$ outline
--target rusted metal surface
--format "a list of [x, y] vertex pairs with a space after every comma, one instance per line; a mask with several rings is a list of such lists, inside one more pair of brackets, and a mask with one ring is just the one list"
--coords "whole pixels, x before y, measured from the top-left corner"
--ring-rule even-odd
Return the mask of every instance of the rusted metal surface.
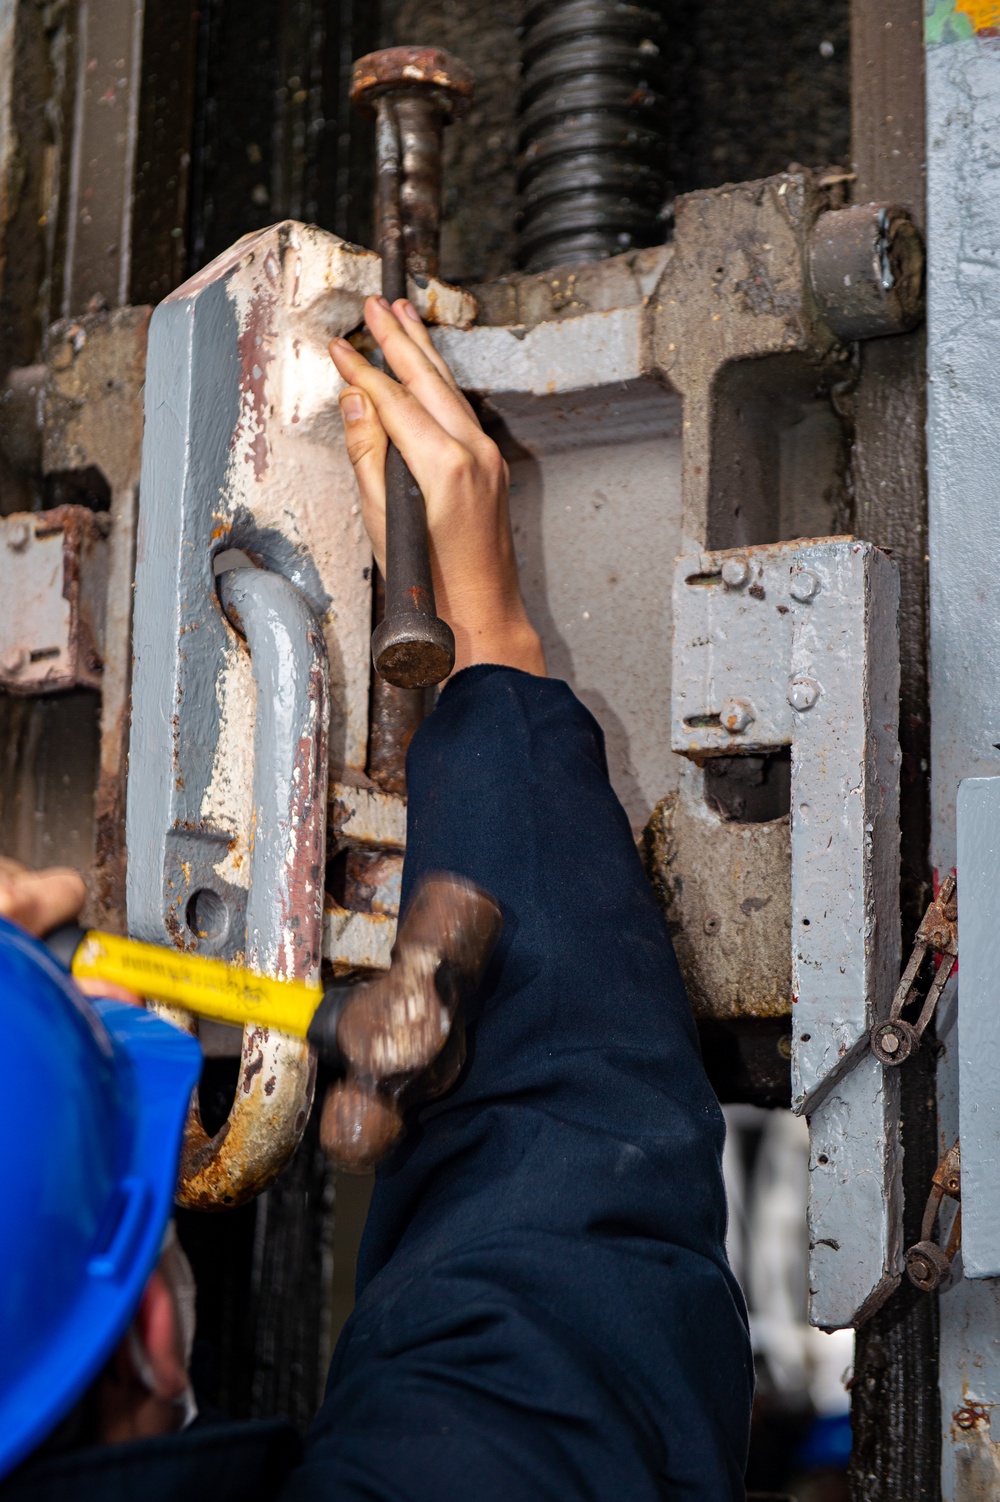
[[[888, 1020], [871, 1029], [871, 1051], [884, 1065], [897, 1066], [905, 1062], [919, 1045], [958, 959], [958, 913], [955, 878], [949, 875], [943, 882], [938, 896], [930, 904], [918, 928], [913, 949], [894, 997]], [[903, 1010], [915, 1000], [918, 976], [928, 957], [932, 953], [941, 957], [917, 1018], [913, 1024], [902, 1017]]]
[[706, 792], [698, 802], [679, 800], [676, 792], [660, 802], [645, 830], [643, 844], [646, 867], [662, 904], [695, 1014], [704, 1019], [790, 1016], [792, 1011], [790, 830], [788, 813], [758, 822], [741, 822], [720, 814]]
[[336, 843], [371, 850], [381, 850], [401, 853], [405, 847], [406, 827], [406, 806], [402, 800], [377, 789], [362, 787], [335, 782], [330, 787], [330, 811], [331, 835]]
[[850, 340], [908, 332], [922, 319], [924, 308], [924, 254], [921, 234], [907, 211], [898, 204], [859, 204], [819, 218], [813, 231], [810, 262], [812, 287], [823, 317], [839, 339]]
[[357, 911], [396, 917], [399, 911], [403, 862], [402, 854], [385, 851], [352, 850], [347, 852], [345, 878], [345, 886], [351, 908]]
[[[337, 425], [337, 380], [325, 351], [328, 339], [358, 323], [364, 295], [377, 289], [378, 261], [318, 231], [288, 224], [249, 240], [159, 306], [151, 328], [135, 634], [136, 665], [129, 792], [129, 916], [134, 933], [249, 961], [277, 974], [319, 971], [326, 806], [325, 730], [329, 723], [334, 770], [362, 776], [366, 742], [370, 560], [353, 479]], [[314, 1083], [306, 1046], [251, 1031], [244, 1038], [241, 1082], [230, 1122], [210, 1144], [191, 1134], [183, 1197], [197, 1205], [236, 1203], [272, 1180], [301, 1136]], [[232, 601], [247, 633], [249, 652], [220, 607], [213, 558], [234, 548], [265, 567], [221, 575], [265, 594], [251, 615], [249, 601]], [[327, 658], [332, 663], [330, 700], [324, 682]]]
[[[382, 293], [391, 303], [405, 295], [408, 274], [420, 279], [437, 271], [440, 216], [440, 162], [442, 126], [467, 102], [473, 80], [460, 62], [441, 52], [404, 48], [373, 54], [360, 60], [353, 70], [351, 97], [356, 107], [376, 115], [376, 234], [382, 264]], [[384, 607], [371, 641], [376, 672], [396, 688], [413, 691], [432, 686], [446, 677], [454, 664], [454, 637], [449, 626], [436, 615], [423, 496], [397, 448], [391, 443], [386, 456], [386, 550]]]
[[357, 60], [352, 67], [350, 98], [353, 105], [364, 112], [374, 113], [375, 101], [386, 94], [415, 90], [422, 94], [439, 95], [439, 108], [447, 117], [458, 118], [467, 111], [472, 99], [474, 87], [474, 76], [461, 60], [440, 48], [413, 46], [398, 46], [371, 53]]
[[412, 277], [430, 277], [438, 274], [441, 204], [441, 149], [444, 124], [466, 113], [474, 91], [474, 76], [461, 60], [435, 48], [395, 47], [367, 55], [353, 64], [350, 99], [362, 113], [376, 117], [376, 238], [385, 262], [383, 273], [389, 300], [402, 295], [402, 265]]
[[95, 855], [91, 896], [94, 920], [119, 933], [125, 928], [125, 788], [132, 661], [131, 631], [137, 510], [142, 437], [142, 398], [150, 308], [134, 306], [54, 325], [46, 340], [48, 375], [42, 394], [42, 473], [72, 485], [95, 475], [107, 484], [110, 524], [101, 701], [100, 760], [95, 803]]
[[95, 808], [91, 790], [75, 817], [89, 826], [93, 818], [93, 857], [88, 853], [88, 920], [118, 932], [124, 928], [125, 849], [123, 835], [124, 786], [131, 659], [130, 635], [136, 511], [142, 430], [142, 396], [149, 308], [125, 308], [56, 323], [44, 340], [45, 363], [10, 371], [0, 402], [0, 438], [11, 461], [50, 494], [81, 500], [100, 513], [92, 524], [108, 532], [98, 572], [86, 568], [81, 577], [91, 616], [102, 622], [102, 667], [94, 686], [100, 688], [100, 764]]
[[144, 5], [133, 0], [81, 0], [77, 13], [72, 140], [64, 214], [65, 230], [60, 311], [64, 317], [82, 314], [96, 307], [125, 305], [129, 300], [133, 221], [133, 188], [137, 153]]
[[400, 688], [388, 682], [375, 672], [372, 681], [370, 741], [367, 771], [372, 780], [387, 793], [404, 794], [406, 789], [405, 765], [408, 746], [426, 713], [427, 695], [425, 690]]
[[461, 1004], [478, 987], [503, 925], [499, 908], [484, 891], [457, 877], [438, 875], [425, 878], [414, 894], [393, 949], [391, 968], [386, 975], [354, 988], [331, 1014], [338, 1048], [346, 1068], [346, 1078], [333, 1086], [325, 1103], [321, 1130], [324, 1149], [339, 1166], [360, 1172], [375, 1166], [400, 1136], [404, 1111], [416, 1102], [441, 1093], [456, 1079], [464, 1057], [464, 1040], [459, 1022]]
[[63, 505], [47, 512], [14, 514], [0, 521], [0, 584], [5, 602], [0, 617], [0, 685], [9, 693], [29, 695], [54, 692], [76, 687], [100, 687], [103, 664], [110, 519], [81, 506]]
[[674, 36], [656, 8], [605, 0], [540, 0], [527, 8], [523, 25], [519, 177], [521, 212], [519, 247], [521, 264], [535, 270], [571, 261], [596, 260], [664, 239], [671, 173], [668, 140], [671, 133], [670, 70]]
[[[427, 711], [427, 691], [423, 689], [408, 689], [389, 683], [377, 672], [372, 673], [370, 723], [367, 772], [374, 782], [388, 793], [405, 794], [406, 785], [405, 768], [406, 754], [411, 740]], [[384, 618], [385, 604], [385, 584], [381, 573], [376, 567], [374, 575], [374, 616], [376, 629]]]
[[391, 962], [391, 953], [396, 934], [396, 916], [389, 914], [348, 909], [328, 899], [324, 913], [323, 956], [331, 965], [335, 974], [342, 975], [387, 970]]
[[[318, 621], [296, 588], [279, 575], [244, 567], [221, 575], [220, 593], [229, 621], [247, 642], [258, 704], [254, 728], [252, 841], [243, 944], [247, 965], [272, 977], [318, 981], [320, 966], [327, 773], [327, 649]], [[195, 1101], [188, 1116], [177, 1201], [190, 1209], [224, 1209], [243, 1202], [272, 1183], [298, 1145], [308, 1118], [315, 1081], [315, 1062], [307, 1043], [261, 1026], [244, 1029], [239, 1085], [226, 1123], [209, 1139]], [[235, 919], [218, 893], [208, 885], [189, 898], [184, 918], [206, 947], [219, 949]]]

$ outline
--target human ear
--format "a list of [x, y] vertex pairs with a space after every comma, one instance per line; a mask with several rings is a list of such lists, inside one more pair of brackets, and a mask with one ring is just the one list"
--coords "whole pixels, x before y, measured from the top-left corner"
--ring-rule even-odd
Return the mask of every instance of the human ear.
[[141, 1351], [142, 1362], [146, 1370], [135, 1373], [156, 1398], [173, 1401], [186, 1394], [189, 1383], [182, 1352], [182, 1341], [177, 1312], [171, 1290], [158, 1268], [150, 1276], [140, 1302], [133, 1325]]

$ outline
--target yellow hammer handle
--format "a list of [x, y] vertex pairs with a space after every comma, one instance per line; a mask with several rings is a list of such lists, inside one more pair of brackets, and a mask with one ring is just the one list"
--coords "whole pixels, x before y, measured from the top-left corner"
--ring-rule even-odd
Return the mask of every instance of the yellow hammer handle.
[[88, 931], [77, 949], [72, 962], [72, 975], [118, 984], [142, 996], [169, 1003], [206, 1018], [237, 1025], [258, 1024], [304, 1038], [323, 993], [321, 987], [300, 981], [274, 980], [208, 957], [185, 953], [97, 931]]

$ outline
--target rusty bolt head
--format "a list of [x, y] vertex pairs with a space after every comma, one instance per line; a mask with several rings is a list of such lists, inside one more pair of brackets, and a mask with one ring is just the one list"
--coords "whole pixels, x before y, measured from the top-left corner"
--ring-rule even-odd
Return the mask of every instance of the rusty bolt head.
[[750, 702], [745, 699], [732, 697], [727, 699], [723, 702], [720, 712], [720, 721], [723, 727], [732, 734], [739, 734], [745, 731], [755, 720], [755, 712]]
[[953, 1420], [956, 1426], [960, 1431], [968, 1432], [976, 1428], [977, 1424], [987, 1418], [987, 1411], [983, 1405], [970, 1403], [960, 1407], [953, 1412]]
[[25, 645], [17, 643], [7, 648], [0, 659], [0, 668], [6, 676], [11, 677], [17, 676], [28, 663], [30, 659], [30, 655]]
[[748, 561], [742, 558], [729, 558], [722, 565], [721, 575], [724, 585], [731, 590], [741, 588], [748, 583], [751, 571]]
[[401, 45], [371, 53], [357, 60], [352, 67], [350, 100], [363, 115], [373, 116], [377, 98], [392, 93], [419, 91], [436, 100], [445, 118], [458, 118], [469, 109], [474, 92], [474, 75], [465, 63], [442, 49]]
[[804, 676], [797, 676], [790, 681], [787, 694], [787, 701], [792, 708], [800, 712], [805, 712], [812, 708], [817, 702], [821, 692], [820, 685], [814, 679]]
[[820, 591], [820, 581], [817, 575], [808, 569], [800, 568], [793, 572], [790, 584], [790, 593], [793, 599], [803, 603], [811, 601]]
[[950, 1261], [942, 1249], [934, 1242], [928, 1240], [918, 1242], [906, 1250], [905, 1263], [907, 1275], [912, 1283], [923, 1292], [931, 1292], [947, 1284], [951, 1280], [952, 1269]]
[[6, 534], [6, 543], [9, 550], [20, 552], [26, 548], [31, 536], [31, 527], [29, 522], [21, 517], [9, 522], [5, 530]]
[[870, 1047], [876, 1058], [884, 1065], [893, 1066], [901, 1065], [911, 1056], [918, 1044], [915, 1031], [910, 1024], [900, 1019], [896, 1019], [877, 1025], [872, 1030], [870, 1037]]

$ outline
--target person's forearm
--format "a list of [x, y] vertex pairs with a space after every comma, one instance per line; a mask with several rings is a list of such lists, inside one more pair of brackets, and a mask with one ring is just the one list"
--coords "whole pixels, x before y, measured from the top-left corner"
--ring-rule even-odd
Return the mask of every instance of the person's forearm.
[[[418, 1177], [424, 1154], [433, 1157], [435, 1141], [482, 1106], [557, 1110], [582, 1126], [650, 1149], [674, 1126], [688, 1137], [692, 1115], [701, 1120], [705, 1173], [686, 1177], [687, 1210], [676, 1218], [676, 1235], [721, 1241], [724, 1212], [716, 1161], [721, 1142], [721, 1121], [700, 1062], [693, 1023], [665, 926], [640, 864], [629, 824], [607, 778], [602, 731], [564, 683], [483, 665], [456, 676], [415, 738], [408, 757], [408, 839], [403, 886], [403, 904], [424, 872], [451, 869], [493, 893], [503, 909], [505, 929], [480, 998], [470, 1009], [472, 1060], [453, 1095], [422, 1112], [418, 1147], [408, 1150], [407, 1173]], [[380, 1201], [365, 1247], [364, 1276], [378, 1270], [401, 1231], [412, 1201], [391, 1195]], [[565, 1229], [557, 1208], [539, 1205], [532, 1209], [538, 1220]]]
[[[693, 1025], [668, 938], [622, 810], [607, 780], [601, 730], [565, 684], [500, 667], [478, 666], [454, 677], [411, 745], [404, 903], [423, 872], [450, 868], [490, 889], [503, 906], [505, 930], [480, 995], [467, 1012], [467, 1063], [454, 1090], [420, 1110], [407, 1138], [379, 1170], [358, 1264], [358, 1304], [335, 1354], [327, 1400], [314, 1429], [295, 1502], [323, 1494], [449, 1502], [477, 1489], [494, 1502], [514, 1497], [578, 1495], [583, 1474], [588, 1496], [725, 1502], [741, 1496], [752, 1370], [740, 1297], [725, 1262], [720, 1115], [699, 1060]], [[425, 1435], [426, 1464], [414, 1467], [414, 1434]]]

